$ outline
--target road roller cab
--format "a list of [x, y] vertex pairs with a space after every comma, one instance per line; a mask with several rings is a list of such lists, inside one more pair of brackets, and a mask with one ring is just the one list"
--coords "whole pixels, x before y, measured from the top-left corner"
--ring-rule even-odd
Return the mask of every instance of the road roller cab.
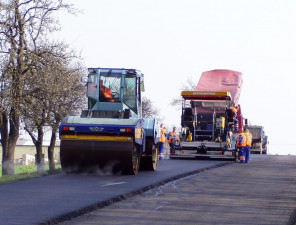
[[86, 117], [88, 116], [98, 118], [122, 118], [127, 119], [131, 117], [134, 118], [142, 118], [141, 101], [141, 92], [144, 88], [143, 75], [140, 71], [132, 69], [114, 69], [90, 68], [87, 85], [88, 109], [83, 111], [81, 116]]
[[81, 116], [69, 116], [64, 119], [60, 126], [60, 137], [61, 141], [60, 152], [61, 163], [62, 167], [65, 172], [81, 171], [92, 171], [98, 169], [112, 169], [113, 172], [122, 172], [126, 174], [137, 174], [139, 168], [146, 170], [156, 170], [158, 159], [158, 150], [156, 146], [159, 139], [159, 125], [155, 119], [142, 119], [142, 110], [141, 93], [144, 89], [144, 79], [143, 75], [140, 71], [133, 69], [90, 68], [88, 78], [87, 86], [88, 110], [82, 110]]

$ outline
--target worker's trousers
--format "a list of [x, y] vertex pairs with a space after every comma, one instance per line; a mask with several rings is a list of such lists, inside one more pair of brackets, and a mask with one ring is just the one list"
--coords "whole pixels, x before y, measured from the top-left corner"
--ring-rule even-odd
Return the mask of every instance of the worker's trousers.
[[245, 162], [248, 163], [250, 156], [250, 151], [251, 147], [250, 146], [246, 146], [245, 148], [246, 150], [246, 155]]
[[246, 161], [246, 147], [240, 147], [239, 154], [240, 163], [245, 163]]
[[164, 142], [159, 142], [159, 160], [163, 160], [164, 158]]

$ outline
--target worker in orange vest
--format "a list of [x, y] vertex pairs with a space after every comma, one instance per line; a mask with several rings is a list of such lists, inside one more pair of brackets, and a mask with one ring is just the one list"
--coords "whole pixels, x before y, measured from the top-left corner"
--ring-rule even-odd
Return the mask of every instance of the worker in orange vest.
[[114, 102], [114, 99], [112, 99], [112, 91], [103, 85], [103, 80], [100, 80], [100, 90], [103, 95], [102, 97], [104, 97], [106, 101], [107, 100], [109, 102]]
[[252, 135], [247, 128], [246, 130], [245, 128], [246, 143], [246, 148], [245, 146], [246, 152], [246, 157], [245, 162], [248, 163], [250, 156], [250, 151], [252, 144]]
[[238, 131], [238, 126], [239, 128], [238, 124], [237, 113], [238, 110], [237, 107], [230, 107], [230, 108], [232, 112], [233, 119], [234, 125], [233, 129], [234, 131]]
[[238, 137], [237, 140], [236, 147], [240, 148], [239, 149], [239, 155], [240, 163], [245, 163], [246, 157], [246, 137], [245, 133], [241, 132]]
[[159, 160], [165, 159], [164, 158], [164, 146], [166, 139], [166, 130], [163, 123], [161, 123], [160, 126], [160, 133], [159, 148]]

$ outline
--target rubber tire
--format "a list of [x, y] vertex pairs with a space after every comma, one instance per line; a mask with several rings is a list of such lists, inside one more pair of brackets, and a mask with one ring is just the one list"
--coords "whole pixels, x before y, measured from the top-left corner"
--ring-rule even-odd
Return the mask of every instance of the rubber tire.
[[123, 174], [128, 175], [137, 175], [140, 167], [141, 154], [140, 150], [140, 146], [139, 146], [135, 144], [132, 151], [131, 159], [131, 163], [130, 163], [127, 165], [122, 165], [126, 168], [123, 169]]
[[150, 156], [145, 156], [141, 158], [141, 162], [140, 167], [141, 170], [151, 171], [155, 171], [157, 169], [158, 161], [158, 153], [159, 151], [156, 145], [153, 143], [153, 139], [147, 139], [146, 142], [146, 148], [145, 152]]

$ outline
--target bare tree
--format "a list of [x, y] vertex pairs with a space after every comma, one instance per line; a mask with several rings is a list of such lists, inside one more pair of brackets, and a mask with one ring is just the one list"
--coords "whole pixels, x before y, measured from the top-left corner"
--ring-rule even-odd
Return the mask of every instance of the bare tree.
[[154, 106], [152, 100], [147, 97], [143, 96], [142, 99], [142, 112], [143, 118], [155, 118], [159, 120], [159, 109], [158, 109]]
[[81, 82], [82, 78], [86, 76], [86, 69], [82, 66], [79, 63], [74, 66], [61, 68], [58, 73], [56, 70], [55, 75], [56, 81], [58, 85], [53, 98], [51, 98], [51, 102], [49, 126], [51, 127], [51, 137], [50, 144], [48, 148], [48, 152], [50, 171], [53, 171], [55, 167], [54, 162], [54, 148], [56, 140], [56, 136], [61, 120], [68, 115], [74, 115], [80, 113], [82, 108], [86, 106], [86, 90], [85, 85]]
[[17, 140], [19, 136], [20, 124], [20, 117], [21, 105], [25, 79], [32, 66], [38, 58], [35, 54], [37, 46], [46, 41], [46, 36], [48, 32], [53, 32], [59, 28], [57, 21], [53, 16], [53, 12], [64, 9], [71, 13], [75, 12], [70, 4], [65, 4], [63, 0], [3, 0], [0, 4], [0, 55], [6, 55], [8, 59], [5, 70], [2, 73], [2, 77], [5, 77], [5, 82], [10, 85], [9, 92], [5, 99], [8, 99], [9, 106], [2, 110], [1, 115], [1, 129], [2, 135], [1, 142], [3, 151], [2, 166], [3, 167], [2, 174], [14, 174], [14, 151]]
[[24, 128], [30, 136], [36, 147], [36, 152], [37, 172], [43, 172], [44, 157], [42, 153], [44, 130], [46, 125], [51, 127], [52, 131], [52, 135], [48, 153], [49, 158], [50, 170], [53, 171], [55, 166], [53, 156], [57, 130], [62, 118], [76, 110], [76, 108], [81, 108], [83, 104], [82, 98], [85, 96], [83, 84], [81, 83], [81, 79], [83, 76], [83, 68], [72, 65], [72, 60], [77, 59], [76, 55], [71, 51], [67, 51], [67, 45], [61, 43], [41, 47], [36, 54], [39, 58], [29, 72], [25, 83], [23, 100], [22, 121], [24, 124]]
[[[181, 84], [180, 91], [181, 94], [181, 91], [192, 91], [196, 90], [197, 83], [192, 80], [194, 79], [190, 78], [189, 77], [185, 83]], [[182, 98], [180, 93], [179, 96], [172, 99], [170, 104], [174, 107], [179, 108], [183, 107], [182, 106]]]

